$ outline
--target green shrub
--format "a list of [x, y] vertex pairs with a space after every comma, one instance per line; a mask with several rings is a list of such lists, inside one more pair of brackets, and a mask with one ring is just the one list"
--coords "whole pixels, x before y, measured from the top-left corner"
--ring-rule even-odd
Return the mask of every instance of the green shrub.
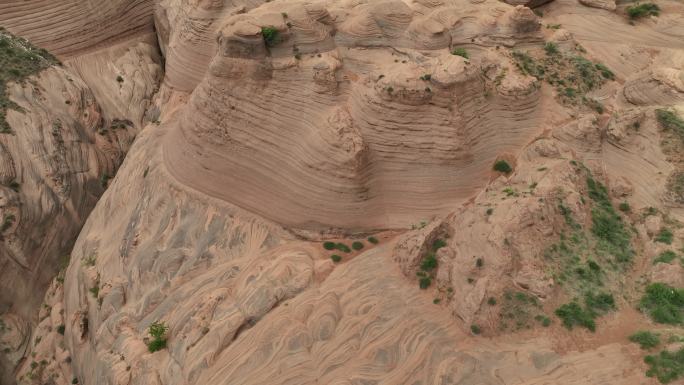
[[673, 234], [670, 230], [666, 228], [662, 228], [659, 233], [658, 233], [654, 239], [654, 241], [667, 244], [671, 244], [673, 239]]
[[677, 258], [677, 254], [674, 251], [670, 250], [666, 250], [661, 253], [654, 259], [653, 264], [660, 263], [669, 263], [673, 261], [673, 260]]
[[342, 257], [336, 254], [332, 254], [334, 255], [331, 255], [331, 258], [334, 263], [339, 263], [342, 259]]
[[149, 352], [152, 353], [162, 350], [166, 348], [167, 342], [165, 339], [153, 339], [147, 344]]
[[123, 77], [119, 75], [118, 75], [116, 79], [117, 82], [119, 83], [123, 83], [124, 81]]
[[96, 286], [90, 288], [89, 290], [95, 299], [97, 299], [99, 296], [99, 291], [100, 289], [97, 283]]
[[544, 49], [545, 50], [547, 55], [554, 55], [559, 53], [557, 44], [556, 44], [552, 42], [549, 42], [545, 44]]
[[420, 266], [421, 270], [426, 271], [430, 271], [436, 268], [438, 263], [436, 257], [435, 259], [435, 255], [431, 253], [426, 256], [422, 261]]
[[493, 208], [488, 208], [486, 211], [486, 215], [488, 215], [488, 216], [493, 214], [493, 210], [494, 212]]
[[5, 215], [1, 226], [0, 227], [0, 233], [4, 232], [10, 228], [14, 223], [16, 219], [16, 217], [12, 214], [8, 214], [6, 215]]
[[436, 251], [440, 249], [441, 248], [446, 246], [446, 241], [445, 241], [442, 239], [436, 239], [433, 243], [432, 247], [433, 251]]
[[358, 251], [364, 248], [364, 244], [363, 243], [359, 241], [356, 241], [352, 243], [352, 248], [357, 251]]
[[645, 357], [644, 362], [650, 367], [646, 373], [647, 377], [656, 377], [661, 383], [666, 384], [670, 383], [684, 376], [684, 347], [681, 347], [678, 351], [672, 352], [665, 350], [661, 351], [658, 355], [650, 355]]
[[665, 109], [658, 109], [654, 112], [656, 113], [656, 118], [659, 123], [664, 129], [672, 131], [676, 134], [684, 141], [684, 120], [677, 115], [674, 111]]
[[684, 323], [684, 288], [675, 288], [663, 283], [654, 283], [647, 286], [645, 293], [640, 302], [639, 308], [642, 312], [646, 313], [656, 322], [666, 324], [680, 324]]
[[328, 241], [323, 243], [323, 246], [325, 250], [332, 250], [336, 248], [336, 243]]
[[562, 320], [563, 324], [566, 328], [571, 329], [575, 326], [581, 326], [586, 328], [593, 332], [595, 329], [594, 315], [576, 302], [575, 301], [563, 305], [555, 310], [555, 314]]
[[476, 261], [476, 267], [478, 268], [482, 268], [484, 266], [484, 262], [483, 258], [477, 258]]
[[78, 378], [74, 377], [71, 382], [73, 385], [74, 383], [74, 385], [79, 383], [79, 382]]
[[373, 244], [378, 244], [379, 242], [377, 238], [371, 236], [367, 238], [368, 242], [372, 243]]
[[481, 333], [481, 329], [478, 325], [474, 324], [470, 327], [472, 333], [476, 335], [480, 334]]
[[335, 246], [336, 249], [343, 252], [348, 253], [352, 252], [351, 251], [351, 250], [348, 246], [343, 243], [337, 243]]
[[103, 188], [106, 188], [108, 182], [111, 178], [112, 177], [107, 174], [109, 173], [104, 173], [100, 178], [100, 183]]
[[463, 57], [464, 58], [468, 59], [469, 57], [469, 56], [465, 48], [455, 48], [451, 53], [454, 55]]
[[160, 350], [166, 348], [167, 343], [167, 339], [166, 335], [168, 331], [168, 327], [162, 322], [153, 322], [149, 327], [148, 332], [152, 338], [147, 344], [149, 352], [153, 353]]
[[500, 160], [496, 161], [493, 167], [494, 170], [503, 173], [508, 174], [513, 171], [512, 170], [511, 166], [504, 160]]
[[633, 252], [630, 242], [630, 235], [626, 228], [621, 218], [614, 209], [612, 205], [606, 187], [589, 176], [587, 180], [588, 191], [590, 198], [597, 203], [591, 211], [592, 219], [592, 233], [597, 237], [599, 241], [597, 245], [599, 249], [615, 256], [618, 262], [627, 262], [631, 260]]
[[8, 185], [9, 188], [16, 192], [18, 192], [21, 186], [16, 180], [12, 180]]
[[95, 266], [97, 257], [95, 255], [91, 255], [87, 257], [84, 257], [82, 260], [82, 264], [85, 266], [90, 267]]
[[595, 68], [600, 71], [602, 76], [607, 79], [614, 80], [615, 76], [613, 72], [607, 67], [604, 65], [600, 63], [595, 63]]
[[654, 16], [658, 16], [660, 12], [659, 6], [653, 3], [644, 3], [642, 4], [638, 4], [631, 6], [626, 7], [627, 13], [631, 19], [637, 19], [652, 15]]
[[544, 70], [542, 66], [536, 64], [531, 56], [526, 53], [519, 51], [515, 51], [512, 53], [514, 60], [515, 58], [517, 66], [524, 74], [528, 75], [533, 76], [538, 79], [542, 79], [544, 75]]
[[596, 313], [598, 311], [604, 312], [607, 311], [616, 309], [614, 298], [612, 294], [608, 293], [600, 293], [596, 294], [592, 292], [586, 292], [585, 295], [585, 301], [586, 307], [592, 311], [592, 313]]
[[422, 289], [427, 289], [431, 284], [431, 278], [429, 277], [421, 277], [419, 280], [419, 287]]
[[630, 212], [631, 210], [630, 206], [627, 202], [623, 202], [619, 204], [619, 210], [623, 212]]
[[57, 332], [62, 335], [64, 335], [65, 331], [65, 325], [62, 324], [57, 327]]
[[493, 306], [497, 304], [497, 302], [495, 298], [493, 297], [489, 297], [488, 302], [487, 300], [488, 305]]
[[639, 331], [629, 336], [629, 340], [640, 345], [641, 349], [650, 349], [660, 344], [660, 340], [659, 335], [648, 331]]
[[279, 43], [279, 34], [278, 30], [274, 27], [270, 26], [266, 27], [262, 27], [261, 32], [262, 30], [262, 35], [267, 46], [271, 47]]

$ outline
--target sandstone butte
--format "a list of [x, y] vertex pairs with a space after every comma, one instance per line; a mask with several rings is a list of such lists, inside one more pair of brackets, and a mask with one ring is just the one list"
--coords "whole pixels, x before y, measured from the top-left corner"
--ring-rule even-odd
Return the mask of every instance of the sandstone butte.
[[639, 3], [605, 0], [128, 0], [0, 0], [0, 384], [223, 385], [613, 385], [684, 384], [684, 2], [672, 0]]

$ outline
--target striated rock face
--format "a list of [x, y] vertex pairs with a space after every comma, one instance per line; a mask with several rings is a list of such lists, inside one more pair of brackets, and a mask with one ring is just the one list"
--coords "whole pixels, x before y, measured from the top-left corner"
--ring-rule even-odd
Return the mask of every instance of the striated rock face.
[[[14, 218], [10, 226], [4, 226], [0, 248], [0, 276], [5, 287], [0, 296], [0, 307], [3, 311], [11, 307], [21, 315], [28, 316], [42, 296], [38, 294], [49, 283], [71, 249], [73, 239], [104, 188], [100, 181], [105, 175], [114, 175], [115, 166], [123, 159], [123, 151], [133, 139], [124, 128], [101, 136], [97, 133], [105, 128], [100, 108], [89, 89], [80, 79], [71, 77], [63, 68], [52, 68], [41, 73], [33, 83], [10, 85], [9, 96], [23, 111], [9, 110], [7, 119], [14, 133], [0, 135], [0, 151], [7, 167], [3, 178], [1, 216]], [[6, 187], [11, 182], [16, 183], [18, 187]]]
[[[135, 105], [130, 114], [126, 109], [108, 108], [105, 114], [99, 101], [81, 77], [67, 69], [55, 67], [45, 71], [23, 84], [9, 84], [8, 97], [19, 107], [8, 111], [7, 120], [14, 132], [0, 135], [0, 156], [3, 160], [0, 214], [3, 218], [13, 217], [9, 226], [4, 226], [0, 248], [1, 277], [7, 288], [0, 295], [0, 309], [5, 310], [10, 307], [24, 316], [37, 304], [31, 299], [41, 299], [40, 293], [61, 266], [67, 262], [74, 238], [123, 158], [142, 122], [145, 105], [139, 103], [152, 95], [159, 70], [151, 55], [145, 61], [127, 60], [125, 55], [119, 62], [129, 67], [130, 77], [123, 70], [126, 85], [117, 86], [121, 94], [102, 101], [104, 106], [121, 105], [124, 100]], [[112, 84], [117, 84], [115, 75], [110, 75]], [[98, 66], [91, 61], [91, 70]]]
[[554, 0], [505, 0], [505, 2], [511, 5], [517, 6], [520, 5], [525, 6], [529, 8], [535, 8], [551, 2]]
[[[446, 16], [458, 14], [455, 7], [442, 7], [423, 17], [415, 13], [402, 2], [370, 3], [347, 10], [317, 7], [291, 2], [283, 9], [267, 4], [251, 12], [226, 18], [218, 37], [218, 50], [205, 77], [192, 94], [188, 106], [169, 127], [171, 131], [163, 146], [170, 173], [182, 183], [283, 224], [314, 229], [323, 227], [374, 228], [405, 226], [464, 200], [487, 181], [476, 176], [487, 172], [498, 153], [530, 140], [537, 115], [535, 102], [539, 96], [533, 83], [510, 72], [506, 81], [517, 88], [495, 87], [490, 98], [480, 96], [490, 82], [482, 73], [492, 73], [492, 77], [511, 64], [492, 47], [473, 47], [469, 61], [448, 51], [476, 34], [466, 32], [478, 23], [461, 19], [459, 28], [451, 30], [457, 21]], [[513, 37], [517, 32], [538, 33], [539, 23], [528, 8], [498, 17], [493, 31]], [[278, 30], [279, 43], [272, 47], [264, 46], [260, 28], [271, 25]], [[481, 12], [480, 5], [458, 10], [460, 17]]]
[[83, 52], [88, 51], [117, 42], [124, 41], [139, 34], [152, 32], [152, 16], [154, 5], [154, 0], [116, 0], [104, 2], [95, 2], [71, 0], [46, 1], [42, 0], [5, 0], [0, 5], [0, 25], [14, 33], [30, 40], [36, 45], [46, 49], [61, 58], [71, 57]]
[[[0, 237], [0, 316], [11, 320], [14, 335], [0, 353], [1, 381], [6, 382], [26, 353], [36, 320], [36, 312], [48, 286], [60, 269], [66, 268], [75, 237], [120, 164], [136, 133], [151, 118], [145, 118], [161, 77], [160, 60], [151, 35], [139, 35], [133, 42], [119, 44], [64, 62], [64, 66], [54, 66], [19, 82], [11, 82], [6, 85], [8, 100], [14, 105], [7, 110], [7, 121], [12, 131], [0, 134], [0, 217], [3, 222]], [[42, 40], [39, 35], [46, 32], [38, 29], [25, 32], [51, 48], [61, 42]], [[0, 5], [13, 12], [1, 14], [0, 20], [10, 14], [19, 19], [23, 18], [13, 3]], [[60, 14], [57, 9], [45, 14], [46, 20]], [[49, 38], [60, 39], [66, 36], [51, 34]], [[15, 18], [5, 24], [13, 29]], [[97, 43], [94, 38], [83, 43]]]
[[616, 9], [616, 5], [615, 1], [611, 0], [579, 0], [580, 3], [589, 7], [604, 9], [609, 11], [613, 11]]

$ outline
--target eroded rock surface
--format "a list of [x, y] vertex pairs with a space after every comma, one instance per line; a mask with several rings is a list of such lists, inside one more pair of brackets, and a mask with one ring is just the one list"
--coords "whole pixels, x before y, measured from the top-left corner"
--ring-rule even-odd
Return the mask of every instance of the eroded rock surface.
[[[9, 112], [14, 136], [0, 136], [3, 183], [22, 177], [19, 191], [8, 188], [2, 209], [15, 211], [21, 220], [7, 228], [2, 248], [20, 255], [30, 268], [1, 271], [18, 289], [7, 293], [0, 348], [9, 349], [1, 361], [22, 384], [175, 384], [656, 384], [645, 373], [644, 353], [627, 338], [638, 330], [654, 330], [666, 337], [681, 335], [681, 325], [663, 327], [638, 310], [644, 287], [655, 281], [681, 288], [682, 209], [676, 200], [681, 144], [676, 131], [665, 127], [656, 110], [682, 112], [682, 4], [670, 4], [660, 17], [630, 25], [624, 16], [587, 7], [574, 0], [556, 0], [535, 14], [533, 3], [509, 4], [493, 0], [345, 1], [161, 1], [115, 1], [85, 21], [81, 39], [47, 38], [43, 28], [18, 27], [28, 13], [15, 2], [0, 7], [16, 11], [10, 25], [64, 56], [64, 66], [45, 70], [29, 82], [10, 86], [11, 98], [24, 110]], [[555, 310], [573, 301], [584, 307], [589, 294], [610, 294], [614, 305], [594, 314], [594, 333], [581, 326], [565, 327]], [[149, 327], [159, 321], [168, 326], [165, 346], [151, 353]], [[50, 283], [59, 263], [54, 254], [69, 255], [69, 265]], [[54, 14], [73, 15], [73, 6], [66, 5]], [[115, 179], [102, 182], [123, 161]], [[24, 295], [23, 308], [9, 300]]]

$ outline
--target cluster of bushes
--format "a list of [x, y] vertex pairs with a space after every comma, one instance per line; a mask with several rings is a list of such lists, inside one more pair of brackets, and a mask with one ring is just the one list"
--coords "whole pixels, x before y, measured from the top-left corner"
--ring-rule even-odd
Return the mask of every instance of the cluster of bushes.
[[649, 16], [657, 16], [660, 14], [660, 10], [659, 6], [653, 3], [645, 3], [641, 4], [637, 4], [632, 6], [627, 7], [626, 9], [628, 16], [632, 19], [637, 19]]
[[[360, 251], [365, 247], [364, 243], [360, 241], [356, 241], [352, 242], [351, 248], [345, 244], [340, 242], [337, 243], [329, 241], [323, 243], [324, 249], [330, 251], [334, 250], [338, 250], [345, 253], [351, 253], [352, 249], [356, 251]], [[336, 263], [340, 262], [342, 259], [341, 255], [336, 254], [331, 255], [331, 259]], [[371, 236], [367, 238], [368, 242], [375, 245], [379, 243], [379, 240], [375, 237]]]
[[644, 362], [650, 367], [645, 374], [649, 377], [656, 377], [661, 383], [666, 384], [670, 383], [684, 376], [684, 346], [678, 349], [680, 350], [672, 351], [664, 350], [655, 355], [649, 355], [644, 358]]
[[618, 262], [626, 262], [630, 261], [634, 253], [630, 241], [630, 235], [621, 217], [615, 210], [610, 200], [606, 187], [602, 183], [595, 181], [591, 176], [587, 176], [587, 183], [588, 191], [590, 198], [596, 203], [591, 211], [592, 223], [592, 233], [597, 237], [598, 241], [597, 248], [601, 251], [606, 252], [614, 256]]
[[[644, 362], [650, 367], [645, 374], [649, 377], [656, 377], [661, 383], [666, 384], [670, 383], [684, 376], [684, 347], [680, 347], [678, 350], [666, 349], [656, 354], [644, 356]], [[659, 334], [648, 331], [639, 331], [629, 336], [629, 340], [640, 345], [641, 349], [648, 350], [652, 349], [660, 345], [661, 339]], [[667, 342], [681, 342], [683, 338], [672, 335]]]
[[657, 121], [663, 129], [668, 130], [673, 132], [677, 135], [684, 141], [684, 119], [680, 118], [674, 111], [667, 109], [657, 109], [655, 112]]
[[639, 305], [640, 310], [648, 315], [656, 322], [666, 324], [680, 325], [684, 323], [684, 288], [675, 288], [663, 283], [652, 283], [646, 287], [645, 293], [642, 298]]
[[[535, 321], [545, 327], [550, 326], [551, 321], [542, 311], [541, 305], [536, 297], [519, 291], [518, 292], [506, 291], [502, 298], [500, 313], [500, 329], [505, 330], [510, 329], [515, 330], [528, 329], [532, 327]], [[494, 297], [490, 297], [487, 302], [490, 306], [494, 306], [498, 303]]]
[[442, 239], [438, 239], [434, 241], [430, 252], [422, 258], [419, 268], [421, 269], [417, 273], [419, 280], [419, 287], [422, 289], [427, 289], [431, 285], [433, 277], [434, 272], [438, 266], [438, 262], [436, 258], [435, 253], [442, 247], [446, 246], [446, 242]]
[[602, 293], [586, 292], [584, 298], [584, 306], [575, 301], [565, 304], [555, 310], [555, 314], [562, 320], [563, 324], [566, 328], [571, 329], [575, 326], [585, 327], [591, 331], [595, 331], [595, 318], [607, 312], [616, 308], [613, 296], [609, 293]]
[[642, 349], [650, 349], [655, 347], [660, 344], [660, 339], [659, 335], [648, 331], [639, 331], [628, 337], [631, 342], [638, 343]]

